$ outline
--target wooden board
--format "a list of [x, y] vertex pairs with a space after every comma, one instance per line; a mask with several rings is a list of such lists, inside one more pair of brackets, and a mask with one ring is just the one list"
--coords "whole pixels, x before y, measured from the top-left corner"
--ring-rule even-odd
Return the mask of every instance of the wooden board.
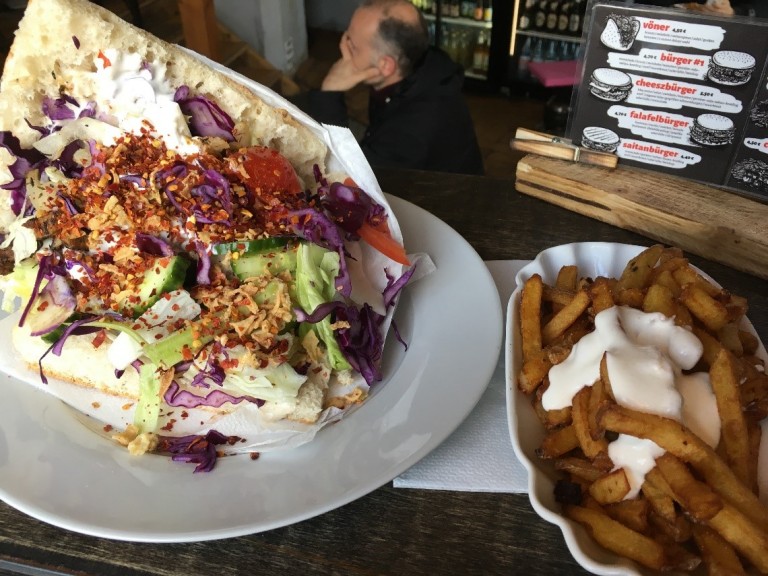
[[681, 178], [621, 166], [610, 169], [528, 154], [518, 162], [516, 173], [516, 189], [520, 192], [610, 224], [642, 234], [665, 244], [679, 247], [689, 252], [755, 275], [768, 280], [768, 206], [712, 186], [697, 183]]

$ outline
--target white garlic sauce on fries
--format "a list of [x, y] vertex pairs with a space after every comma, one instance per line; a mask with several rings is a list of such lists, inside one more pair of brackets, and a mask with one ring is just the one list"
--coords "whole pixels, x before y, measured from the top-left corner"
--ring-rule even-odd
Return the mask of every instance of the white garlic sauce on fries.
[[[547, 410], [556, 410], [571, 406], [574, 395], [585, 386], [591, 386], [599, 377], [601, 359], [606, 355], [614, 395], [617, 403], [626, 407], [675, 419], [683, 423], [712, 447], [716, 447], [720, 437], [720, 422], [717, 416], [717, 407], [707, 373], [683, 374], [684, 370], [691, 370], [700, 359], [703, 349], [700, 340], [688, 330], [676, 325], [673, 320], [658, 312], [648, 313], [626, 306], [615, 306], [599, 312], [595, 318], [595, 329], [576, 343], [570, 354], [563, 362], [552, 367], [549, 373], [549, 386], [542, 396], [542, 406]], [[665, 451], [651, 441], [621, 435], [609, 445], [609, 455], [617, 468], [624, 468], [632, 487], [626, 498], [634, 498], [640, 490], [646, 473], [654, 467], [654, 461]]]

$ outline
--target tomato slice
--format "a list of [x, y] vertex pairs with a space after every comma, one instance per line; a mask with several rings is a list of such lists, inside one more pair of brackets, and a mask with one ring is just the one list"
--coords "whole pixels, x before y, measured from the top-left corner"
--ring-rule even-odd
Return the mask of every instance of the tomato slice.
[[[393, 239], [386, 220], [384, 220], [374, 227], [367, 223], [363, 223], [361, 227], [357, 232], [369, 245], [394, 261], [404, 265], [410, 265], [404, 247]], [[358, 187], [355, 181], [350, 177], [346, 177], [343, 183], [347, 186]]]
[[234, 156], [235, 162], [232, 170], [237, 172], [237, 163], [241, 164], [243, 169], [249, 177], [244, 184], [249, 187], [260, 192], [262, 196], [273, 195], [282, 195], [287, 194], [294, 197], [302, 192], [302, 188], [295, 170], [288, 160], [277, 151], [267, 147], [254, 146], [246, 149], [242, 149]]
[[407, 257], [404, 247], [391, 237], [388, 231], [386, 232], [373, 227], [366, 223], [364, 223], [357, 232], [363, 240], [369, 244], [369, 245], [394, 261], [404, 265], [409, 265], [411, 264]]

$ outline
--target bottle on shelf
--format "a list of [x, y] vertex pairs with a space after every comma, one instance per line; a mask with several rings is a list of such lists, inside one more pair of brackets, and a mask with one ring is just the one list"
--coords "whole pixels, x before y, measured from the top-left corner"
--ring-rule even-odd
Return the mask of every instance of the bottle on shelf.
[[532, 57], [532, 52], [533, 40], [531, 36], [528, 36], [522, 46], [518, 59], [517, 74], [517, 78], [521, 80], [526, 80], [529, 76], [529, 71], [528, 66]]
[[518, 18], [518, 22], [517, 29], [520, 31], [527, 31], [532, 29], [534, 24], [536, 0], [527, 0], [520, 11]]
[[583, 17], [585, 6], [583, 0], [573, 0], [569, 13], [569, 18], [568, 33], [575, 35], [580, 35], [582, 31], [583, 21]]
[[476, 0], [475, 4], [473, 16], [474, 20], [479, 21], [483, 20], [484, 8], [482, 0]]
[[552, 0], [548, 5], [547, 10], [546, 21], [545, 25], [546, 31], [552, 33], [556, 32], [557, 28], [558, 18], [559, 4], [559, 0]]
[[570, 59], [570, 51], [569, 44], [571, 43], [563, 40], [557, 41], [556, 54], [556, 59], [561, 61]]
[[558, 34], [567, 34], [568, 32], [569, 19], [572, 2], [567, 0], [561, 4], [558, 14], [557, 28], [556, 30]]
[[485, 74], [488, 69], [488, 65], [490, 50], [490, 40], [488, 35], [485, 30], [481, 30], [474, 48], [473, 55], [473, 71], [479, 74]]
[[535, 14], [534, 19], [533, 29], [541, 31], [546, 29], [546, 25], [547, 9], [548, 4], [547, 0], [539, 0], [536, 6]]
[[460, 16], [463, 18], [467, 18], [472, 19], [474, 16], [474, 2], [467, 0], [462, 0], [460, 4]]
[[450, 3], [450, 16], [456, 18], [460, 17], [460, 0], [451, 0]]
[[544, 40], [541, 38], [536, 38], [532, 49], [531, 62], [539, 63], [544, 61]]
[[484, 0], [484, 4], [483, 19], [486, 22], [491, 22], [493, 17], [492, 18], [493, 9], [492, 4], [492, 0]]
[[555, 40], [546, 40], [545, 48], [544, 53], [544, 62], [554, 62], [558, 60], [557, 41]]

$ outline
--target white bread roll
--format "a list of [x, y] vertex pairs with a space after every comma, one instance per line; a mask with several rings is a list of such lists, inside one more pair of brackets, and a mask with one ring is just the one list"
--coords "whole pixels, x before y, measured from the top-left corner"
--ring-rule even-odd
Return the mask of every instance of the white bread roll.
[[[114, 367], [107, 357], [108, 341], [98, 347], [93, 346], [94, 334], [89, 335], [70, 336], [65, 343], [63, 352], [59, 357], [50, 352], [42, 361], [43, 373], [50, 378], [55, 378], [84, 387], [96, 389], [109, 394], [133, 400], [139, 399], [139, 381], [138, 372], [130, 367], [117, 379]], [[31, 371], [39, 371], [39, 361], [50, 345], [41, 338], [31, 336], [28, 327], [15, 325], [12, 332], [12, 343], [17, 353], [28, 366]]]

